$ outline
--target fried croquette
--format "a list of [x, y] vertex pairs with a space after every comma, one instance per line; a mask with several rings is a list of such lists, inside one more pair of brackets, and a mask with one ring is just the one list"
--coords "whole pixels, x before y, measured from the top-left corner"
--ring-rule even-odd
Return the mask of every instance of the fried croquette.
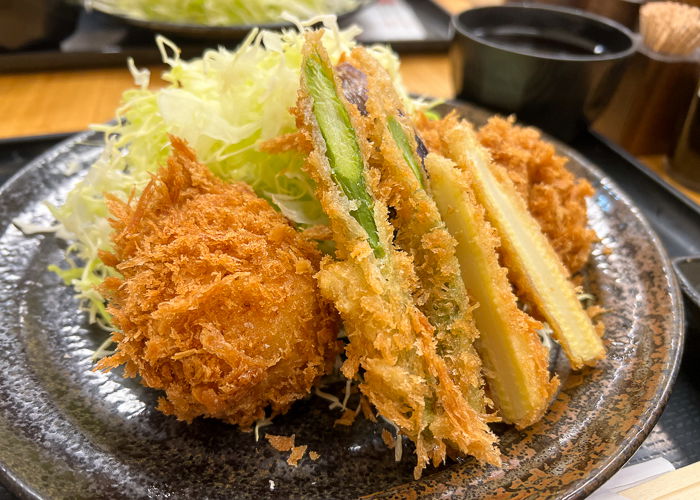
[[173, 151], [168, 161], [151, 180], [138, 200], [123, 201], [107, 195], [111, 217], [113, 251], [100, 255], [104, 262], [121, 272], [121, 278], [107, 278], [100, 289], [109, 299], [108, 309], [118, 330], [114, 334], [116, 353], [98, 362], [97, 369], [109, 370], [123, 364], [126, 377], [140, 376], [144, 385], [166, 392], [157, 405], [161, 411], [188, 422], [199, 416], [217, 418], [245, 428], [264, 417], [269, 406], [273, 416], [285, 412], [294, 401], [307, 395], [319, 377], [329, 371], [339, 348], [336, 341], [337, 315], [321, 297], [314, 277], [321, 257], [319, 251], [244, 183], [228, 184], [214, 177], [207, 168], [197, 162], [193, 151], [181, 140], [171, 136]]
[[592, 243], [597, 239], [595, 232], [587, 226], [587, 215], [586, 198], [594, 194], [592, 186], [585, 179], [578, 179], [565, 168], [566, 158], [557, 155], [554, 146], [542, 139], [539, 130], [515, 125], [513, 116], [506, 119], [494, 115], [478, 132], [480, 143], [488, 148], [494, 161], [505, 168], [520, 194], [526, 201], [530, 212], [536, 219], [570, 273], [574, 274], [585, 265], [590, 255]]
[[[287, 460], [287, 464], [293, 467], [296, 467], [301, 459], [303, 458], [308, 446], [304, 445], [295, 446], [295, 435], [289, 436], [279, 436], [270, 434], [266, 434], [265, 437], [273, 448], [281, 452], [291, 451], [290, 455]], [[316, 451], [310, 451], [309, 455], [312, 461], [317, 460], [320, 456]]]

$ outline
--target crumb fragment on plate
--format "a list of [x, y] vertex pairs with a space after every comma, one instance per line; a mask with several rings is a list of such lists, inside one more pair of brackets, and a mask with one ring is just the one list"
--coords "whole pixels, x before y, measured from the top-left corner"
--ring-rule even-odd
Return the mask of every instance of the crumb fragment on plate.
[[309, 454], [309, 456], [312, 461], [316, 461], [317, 460], [320, 458], [320, 454], [318, 452], [314, 451], [310, 451]]
[[609, 312], [607, 309], [597, 304], [595, 304], [586, 308], [585, 310], [588, 316], [592, 319], [594, 319], [600, 315], [604, 313]]
[[290, 436], [282, 436], [274, 435], [266, 433], [265, 437], [273, 448], [274, 448], [278, 451], [283, 452], [292, 450], [294, 446], [295, 435], [293, 434]]
[[386, 429], [383, 429], [381, 433], [382, 440], [383, 440], [386, 445], [389, 449], [393, 449], [395, 446], [395, 440], [391, 433]]
[[307, 445], [301, 445], [299, 446], [294, 446], [291, 451], [291, 453], [287, 461], [290, 466], [297, 467], [298, 463], [303, 457], [307, 449]]
[[360, 400], [360, 406], [364, 417], [368, 420], [372, 422], [377, 422], [377, 419], [373, 411], [367, 398], [362, 396]]
[[[288, 436], [281, 436], [270, 434], [266, 434], [265, 437], [273, 448], [281, 452], [292, 451], [286, 462], [291, 466], [296, 467], [301, 459], [303, 458], [308, 446], [306, 445], [295, 446], [295, 434]], [[320, 455], [315, 452], [311, 452], [310, 456], [315, 454], [316, 458], [312, 456], [312, 460], [316, 460]]]
[[361, 409], [362, 404], [359, 404], [357, 408], [353, 410], [349, 408], [346, 409], [341, 417], [335, 421], [334, 425], [352, 426], [355, 420]]
[[603, 337], [605, 333], [605, 325], [601, 319], [598, 318], [602, 315], [609, 312], [609, 310], [599, 305], [593, 304], [584, 310], [594, 323], [594, 327], [597, 334], [601, 337]]

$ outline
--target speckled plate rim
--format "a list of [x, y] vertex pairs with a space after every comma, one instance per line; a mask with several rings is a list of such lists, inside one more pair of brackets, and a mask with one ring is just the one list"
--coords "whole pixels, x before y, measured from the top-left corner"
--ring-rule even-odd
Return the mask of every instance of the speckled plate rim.
[[[32, 160], [24, 167], [19, 170], [8, 179], [0, 188], [0, 205], [4, 204], [7, 196], [14, 189], [14, 185], [22, 181], [22, 178], [33, 170], [39, 170], [56, 158], [66, 149], [72, 144], [76, 142], [82, 142], [94, 132], [90, 131], [84, 131], [68, 137], [52, 147]], [[41, 500], [43, 497], [36, 492], [28, 483], [17, 476], [7, 467], [0, 457], [0, 481], [7, 489], [20, 498], [24, 499]]]
[[[615, 183], [597, 166], [593, 164], [577, 151], [551, 137], [546, 137], [559, 151], [585, 166], [617, 195], [621, 201], [629, 207], [649, 237], [649, 241], [660, 258], [664, 274], [669, 277], [669, 294], [673, 329], [668, 336], [678, 340], [670, 346], [675, 348], [669, 352], [669, 367], [655, 390], [658, 395], [653, 404], [647, 407], [646, 417], [618, 448], [616, 453], [598, 462], [596, 471], [593, 475], [570, 484], [570, 488], [562, 489], [557, 497], [568, 500], [584, 498], [599, 487], [627, 462], [651, 431], [661, 415], [670, 395], [671, 389], [678, 373], [683, 350], [685, 331], [685, 316], [680, 288], [670, 260], [658, 237], [644, 216], [622, 189]], [[49, 163], [76, 142], [84, 142], [93, 132], [85, 131], [64, 140], [36, 158], [15, 174], [0, 188], [0, 204], [4, 203], [6, 196], [26, 174]], [[0, 462], [0, 478], [7, 488], [21, 498], [38, 499], [42, 498], [28, 483], [15, 475], [4, 463]], [[407, 494], [416, 495], [410, 488], [414, 481], [375, 494], [382, 496], [402, 496]], [[452, 101], [444, 105], [465, 112], [487, 113], [486, 111], [473, 105]], [[430, 475], [419, 482], [430, 479]]]
[[[589, 161], [580, 152], [543, 132], [543, 138], [554, 145], [557, 151], [583, 165], [600, 179], [601, 184], [606, 184], [632, 212], [648, 236], [661, 261], [664, 274], [669, 277], [670, 287], [670, 296], [673, 324], [669, 337], [677, 337], [676, 349], [670, 353], [670, 368], [657, 388], [658, 397], [653, 405], [647, 408], [647, 417], [638, 428], [635, 433], [618, 448], [616, 453], [599, 462], [598, 469], [594, 475], [571, 484], [570, 488], [561, 491], [558, 498], [570, 500], [585, 498], [596, 490], [621, 468], [634, 454], [652, 430], [661, 416], [670, 396], [672, 388], [679, 371], [684, 347], [686, 324], [685, 313], [680, 286], [669, 256], [660, 239], [638, 207], [619, 185], [610, 179], [601, 168]], [[492, 115], [497, 114], [470, 103], [466, 105], [460, 101], [451, 100], [436, 108], [439, 112], [455, 108], [463, 114]], [[392, 488], [385, 493], [400, 495], [409, 492], [410, 483]]]
[[[85, 131], [69, 136], [32, 160], [25, 166], [12, 175], [0, 188], [0, 205], [5, 203], [5, 199], [10, 192], [14, 189], [14, 185], [21, 181], [23, 177], [32, 171], [40, 169], [47, 164], [60, 155], [62, 150], [66, 149], [69, 144], [77, 141], [81, 141], [93, 133], [90, 131]], [[20, 498], [27, 499], [41, 499], [42, 497], [27, 483], [13, 473], [0, 458], [0, 481], [7, 489]]]
[[[680, 287], [669, 257], [659, 238], [647, 220], [628, 196], [618, 185], [609, 179], [600, 168], [594, 165], [587, 165], [595, 172], [608, 181], [608, 185], [619, 194], [620, 199], [633, 208], [643, 227], [651, 237], [651, 241], [662, 258], [664, 273], [670, 278], [671, 286], [671, 296], [673, 315], [673, 331], [678, 338], [677, 347], [672, 353], [671, 360], [671, 367], [659, 388], [660, 396], [649, 410], [649, 416], [630, 440], [626, 441], [624, 445], [618, 449], [618, 453], [609, 457], [601, 465], [598, 473], [583, 481], [561, 498], [582, 499], [589, 495], [601, 486], [630, 460], [652, 430], [660, 418], [670, 397], [672, 388], [678, 375], [684, 349], [686, 325], [685, 311]], [[581, 154], [553, 139], [548, 138], [561, 151], [573, 158], [582, 158]]]
[[587, 167], [605, 181], [611, 189], [617, 193], [620, 199], [632, 208], [634, 214], [639, 220], [646, 233], [651, 237], [651, 241], [661, 258], [664, 274], [669, 277], [671, 288], [670, 296], [672, 309], [673, 325], [671, 336], [677, 336], [677, 348], [671, 353], [670, 368], [659, 387], [660, 396], [652, 406], [648, 408], [649, 416], [630, 440], [626, 441], [617, 453], [602, 463], [598, 474], [583, 481], [574, 489], [562, 498], [583, 498], [597, 489], [625, 464], [634, 454], [652, 430], [661, 416], [671, 394], [671, 390], [679, 372], [684, 346], [686, 325], [685, 314], [681, 290], [669, 256], [660, 239], [645, 217], [622, 188], [609, 178], [600, 167], [590, 163], [579, 152], [555, 139], [547, 136], [547, 140], [553, 143], [559, 151], [580, 162], [584, 161]]

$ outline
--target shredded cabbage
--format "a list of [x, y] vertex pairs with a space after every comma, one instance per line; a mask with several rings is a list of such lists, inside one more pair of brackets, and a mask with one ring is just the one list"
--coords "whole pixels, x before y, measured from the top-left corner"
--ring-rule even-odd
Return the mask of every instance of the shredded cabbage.
[[[188, 61], [180, 60], [178, 47], [163, 37], [156, 38], [163, 60], [171, 68], [162, 76], [168, 85], [158, 90], [149, 89], [149, 74], [129, 64], [138, 87], [124, 92], [115, 123], [92, 127], [105, 133], [105, 148], [102, 155], [70, 193], [62, 207], [49, 207], [60, 224], [58, 235], [66, 235], [72, 243], [66, 253], [66, 265], [51, 268], [68, 284], [73, 286], [91, 320], [109, 329], [110, 321], [103, 298], [96, 288], [106, 277], [116, 275], [115, 270], [103, 264], [98, 255], [99, 251], [110, 250], [110, 229], [103, 193], [108, 192], [125, 200], [132, 195], [138, 195], [150, 179], [150, 174], [166, 161], [170, 150], [168, 133], [185, 138], [195, 150], [199, 159], [218, 176], [228, 181], [241, 180], [246, 182], [291, 220], [302, 226], [326, 223], [325, 216], [313, 194], [313, 182], [301, 169], [303, 158], [293, 153], [274, 155], [257, 151], [258, 142], [296, 131], [295, 121], [289, 110], [295, 103], [299, 82], [304, 32], [315, 19], [286, 32], [253, 31], [237, 50], [229, 51], [222, 48], [206, 51], [201, 58]], [[327, 29], [322, 40], [334, 62], [355, 45], [354, 38], [359, 32], [358, 27], [340, 31], [332, 15], [321, 18]], [[387, 47], [376, 46], [369, 49], [391, 74], [399, 88], [403, 89], [398, 72], [398, 59]], [[406, 96], [407, 107], [413, 107]]]
[[262, 23], [279, 21], [284, 12], [301, 19], [306, 19], [321, 14], [341, 14], [352, 10], [360, 4], [359, 0], [86, 0], [86, 6], [95, 8], [99, 10], [143, 20], [176, 22], [218, 26]]

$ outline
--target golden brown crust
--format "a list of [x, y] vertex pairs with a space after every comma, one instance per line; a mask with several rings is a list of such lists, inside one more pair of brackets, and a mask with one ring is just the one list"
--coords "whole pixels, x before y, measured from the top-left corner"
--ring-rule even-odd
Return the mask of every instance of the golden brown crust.
[[386, 446], [390, 449], [394, 449], [396, 443], [395, 439], [387, 429], [382, 429], [381, 436], [382, 439]]
[[351, 408], [346, 408], [341, 417], [335, 420], [334, 425], [348, 426], [352, 426], [361, 410], [361, 405], [357, 405], [359, 406], [354, 410], [350, 409]]
[[303, 457], [307, 449], [307, 445], [299, 445], [301, 446], [296, 446], [292, 448], [291, 453], [287, 460], [288, 465], [295, 467], [297, 466], [299, 462]]
[[[413, 293], [416, 304], [434, 327], [438, 348], [451, 373], [459, 374], [454, 379], [473, 408], [487, 419], [480, 360], [472, 344], [479, 335], [472, 318], [470, 302], [463, 285], [455, 252], [456, 243], [443, 223], [436, 205], [429, 193], [429, 181], [417, 153], [416, 134], [412, 121], [403, 111], [403, 104], [388, 73], [364, 48], [357, 47], [344, 62], [366, 76], [366, 116], [357, 116], [359, 134], [375, 146], [368, 162], [378, 181], [377, 198], [395, 210], [391, 222], [394, 229], [394, 245], [411, 256], [418, 284]], [[389, 120], [394, 120], [402, 129], [414, 155], [414, 159], [421, 169], [423, 182], [416, 176], [388, 127]]]
[[479, 202], [487, 208], [488, 219], [495, 227], [501, 237], [501, 257], [518, 292], [534, 309], [538, 318], [545, 319], [553, 331], [553, 336], [563, 348], [573, 369], [579, 369], [585, 365], [592, 366], [605, 357], [605, 349], [577, 298], [575, 288], [569, 279], [569, 273], [551, 244], [542, 232], [538, 222], [529, 212], [525, 201], [518, 193], [506, 170], [501, 166], [493, 163], [488, 152], [479, 142], [471, 124], [464, 122], [442, 134], [451, 158], [474, 178], [475, 193]]
[[289, 436], [282, 436], [270, 434], [266, 434], [265, 437], [273, 448], [281, 452], [291, 451], [294, 447], [295, 439], [295, 435]]
[[337, 350], [335, 313], [320, 296], [313, 276], [319, 266], [320, 254], [313, 243], [302, 238], [287, 221], [243, 183], [227, 184], [215, 178], [207, 168], [197, 163], [193, 152], [180, 140], [172, 137], [173, 151], [167, 166], [158, 171], [137, 202], [123, 202], [109, 195], [114, 252], [102, 258], [119, 271], [123, 277], [106, 280], [101, 289], [109, 299], [109, 310], [119, 331], [113, 335], [118, 344], [116, 354], [99, 362], [97, 369], [110, 369], [124, 364], [126, 376], [140, 375], [144, 385], [166, 391], [158, 409], [187, 422], [202, 414], [246, 427], [265, 416], [265, 408], [270, 406], [274, 415], [286, 411], [293, 401], [306, 395], [319, 377], [330, 369]]
[[272, 154], [278, 154], [291, 151], [307, 154], [311, 151], [312, 146], [305, 135], [298, 132], [294, 132], [270, 139], [258, 144], [258, 150]]
[[[346, 347], [347, 359], [342, 368], [347, 378], [362, 377], [360, 389], [375, 406], [380, 414], [400, 427], [400, 431], [415, 442], [418, 462], [413, 474], [418, 478], [429, 460], [438, 465], [445, 459], [447, 446], [452, 446], [483, 461], [495, 464], [500, 463], [500, 455], [494, 444], [496, 438], [490, 431], [482, 416], [471, 408], [448, 372], [445, 362], [438, 356], [433, 328], [415, 304], [413, 295], [417, 282], [411, 256], [392, 248], [393, 230], [387, 219], [386, 204], [375, 203], [374, 216], [385, 257], [377, 259], [368, 243], [367, 233], [350, 214], [354, 207], [334, 182], [326, 152], [326, 145], [313, 114], [313, 103], [303, 76], [296, 111], [298, 128], [312, 141], [314, 148], [304, 165], [318, 186], [316, 193], [328, 217], [336, 245], [336, 260], [326, 257], [317, 276], [322, 293], [335, 304], [343, 319], [350, 343]], [[322, 58], [325, 64], [330, 64], [316, 34], [309, 34], [304, 49], [304, 55]], [[353, 127], [357, 128], [361, 113], [344, 100], [340, 82], [336, 80], [336, 93], [350, 115]], [[378, 178], [365, 170], [367, 190], [376, 200]], [[361, 139], [358, 144], [365, 162], [371, 157], [371, 144]]]

